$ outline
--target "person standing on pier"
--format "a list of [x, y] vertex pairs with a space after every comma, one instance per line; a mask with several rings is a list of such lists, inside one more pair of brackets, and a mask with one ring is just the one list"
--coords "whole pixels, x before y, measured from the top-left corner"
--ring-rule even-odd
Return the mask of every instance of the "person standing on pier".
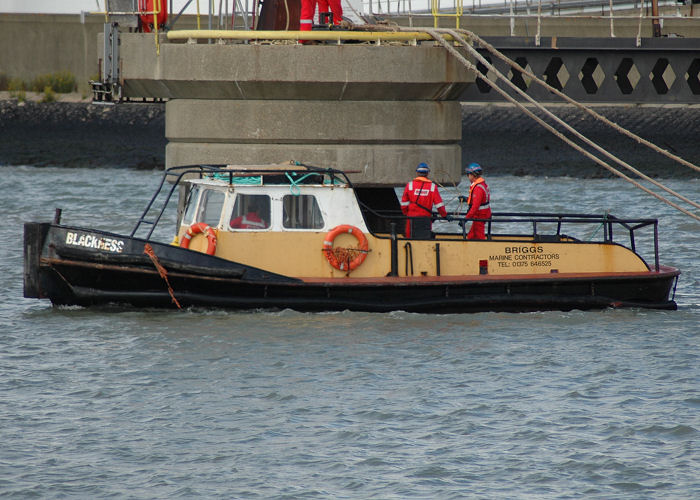
[[342, 20], [342, 9], [341, 0], [301, 0], [300, 23], [300, 31], [311, 31], [313, 27], [313, 21], [316, 9], [316, 5], [318, 4], [319, 15], [331, 11], [334, 25], [339, 25]]
[[[420, 163], [415, 170], [418, 176], [409, 182], [405, 187], [401, 202], [401, 207], [403, 214], [409, 217], [431, 217], [433, 208], [437, 209], [442, 217], [446, 217], [447, 213], [437, 185], [428, 178], [430, 167], [425, 163]], [[409, 218], [406, 222], [405, 232], [405, 236], [410, 239], [413, 220]]]
[[319, 16], [324, 13], [332, 12], [332, 20], [334, 25], [339, 25], [342, 21], [343, 11], [341, 3], [341, 0], [317, 0], [318, 4]]
[[[482, 167], [477, 163], [471, 163], [465, 168], [465, 172], [470, 180], [469, 197], [460, 196], [459, 200], [468, 204], [469, 208], [465, 218], [490, 219], [492, 214], [490, 206], [490, 191], [487, 184], [482, 176], [483, 172]], [[485, 240], [485, 221], [473, 221], [470, 229], [467, 235], [467, 239]]]

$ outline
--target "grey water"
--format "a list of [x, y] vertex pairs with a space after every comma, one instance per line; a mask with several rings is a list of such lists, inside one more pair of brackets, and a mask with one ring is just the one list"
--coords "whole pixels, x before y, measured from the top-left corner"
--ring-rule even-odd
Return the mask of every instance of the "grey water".
[[[52, 307], [49, 302], [22, 298], [22, 223], [52, 219], [55, 207], [63, 208], [63, 223], [129, 233], [160, 178], [160, 172], [117, 169], [24, 168], [0, 167], [0, 206], [5, 222], [0, 264], [4, 285], [0, 290], [0, 498], [645, 498], [700, 499], [700, 224], [621, 180], [530, 177], [488, 177], [494, 211], [609, 212], [620, 217], [659, 217], [661, 262], [683, 269], [676, 292], [678, 311], [624, 310], [449, 315], [342, 313], [308, 314], [291, 311], [139, 310], [114, 306], [98, 308]], [[700, 199], [700, 179], [662, 181], [695, 201]], [[446, 186], [442, 195], [454, 207], [454, 189]]]

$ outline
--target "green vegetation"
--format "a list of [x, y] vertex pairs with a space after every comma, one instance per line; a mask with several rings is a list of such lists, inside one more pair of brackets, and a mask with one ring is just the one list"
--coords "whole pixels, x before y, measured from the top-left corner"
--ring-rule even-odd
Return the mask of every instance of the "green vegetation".
[[46, 86], [44, 89], [44, 95], [41, 101], [46, 103], [51, 102], [55, 102], [56, 100], [56, 96], [54, 91], [50, 86]]
[[9, 89], [10, 97], [15, 98], [20, 102], [26, 101], [26, 85], [24, 81], [18, 78], [13, 78], [8, 81], [7, 87], [8, 91]]
[[26, 100], [26, 92], [23, 90], [10, 90], [9, 94], [11, 98], [15, 98], [20, 102], [25, 102]]
[[10, 97], [18, 99], [21, 102], [26, 101], [26, 92], [31, 91], [43, 94], [41, 102], [53, 102], [57, 100], [56, 93], [69, 93], [77, 90], [76, 77], [68, 71], [62, 71], [55, 73], [40, 75], [29, 82], [17, 77], [10, 77], [4, 73], [0, 73], [0, 91], [9, 91]]
[[36, 92], [43, 92], [48, 87], [56, 93], [69, 93], [75, 91], [77, 88], [75, 75], [67, 71], [60, 72], [36, 76], [31, 84], [31, 89]]
[[10, 92], [15, 91], [23, 91], [27, 90], [27, 88], [26, 83], [21, 79], [17, 78], [13, 78], [9, 80], [8, 85], [8, 89]]

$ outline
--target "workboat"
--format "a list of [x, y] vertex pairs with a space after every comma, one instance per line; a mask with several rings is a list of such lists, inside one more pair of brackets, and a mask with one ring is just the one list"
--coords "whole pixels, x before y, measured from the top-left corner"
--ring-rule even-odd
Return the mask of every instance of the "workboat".
[[[675, 309], [675, 287], [680, 270], [659, 264], [657, 219], [620, 219], [609, 214], [495, 213], [486, 223], [486, 240], [467, 240], [463, 212], [456, 211], [447, 217], [413, 218], [410, 239], [403, 234], [405, 223], [395, 188], [354, 186], [345, 171], [291, 163], [259, 166], [203, 165], [168, 168], [157, 190], [129, 235], [62, 225], [58, 208], [53, 222], [29, 222], [24, 227], [24, 297], [49, 299], [53, 304], [89, 306], [112, 303], [141, 307], [208, 307], [242, 309], [293, 309], [303, 311], [355, 310], [383, 312], [397, 310], [426, 313], [592, 309], [623, 307]], [[154, 236], [168, 218], [163, 214], [177, 206], [177, 222], [160, 239]], [[643, 244], [649, 248], [649, 263], [637, 251]]]

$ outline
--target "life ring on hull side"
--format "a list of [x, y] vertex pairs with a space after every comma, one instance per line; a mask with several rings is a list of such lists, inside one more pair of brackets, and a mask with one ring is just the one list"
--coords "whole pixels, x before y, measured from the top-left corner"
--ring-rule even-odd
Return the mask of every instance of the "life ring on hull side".
[[[354, 270], [362, 264], [366, 257], [369, 250], [368, 240], [360, 229], [354, 226], [348, 225], [339, 225], [329, 231], [323, 243], [323, 251], [330, 265], [336, 269], [349, 272]], [[353, 235], [358, 241], [358, 249], [343, 249], [339, 248], [334, 251], [333, 246], [334, 241], [337, 236], [344, 233], [348, 233]], [[338, 250], [344, 250], [340, 257]], [[347, 258], [341, 258], [344, 253]], [[349, 257], [356, 254], [352, 260]]]
[[190, 242], [193, 236], [197, 234], [206, 234], [208, 241], [208, 246], [206, 252], [209, 255], [214, 255], [216, 250], [217, 242], [217, 236], [215, 230], [208, 225], [202, 222], [196, 222], [191, 225], [183, 236], [179, 247], [189, 249]]

